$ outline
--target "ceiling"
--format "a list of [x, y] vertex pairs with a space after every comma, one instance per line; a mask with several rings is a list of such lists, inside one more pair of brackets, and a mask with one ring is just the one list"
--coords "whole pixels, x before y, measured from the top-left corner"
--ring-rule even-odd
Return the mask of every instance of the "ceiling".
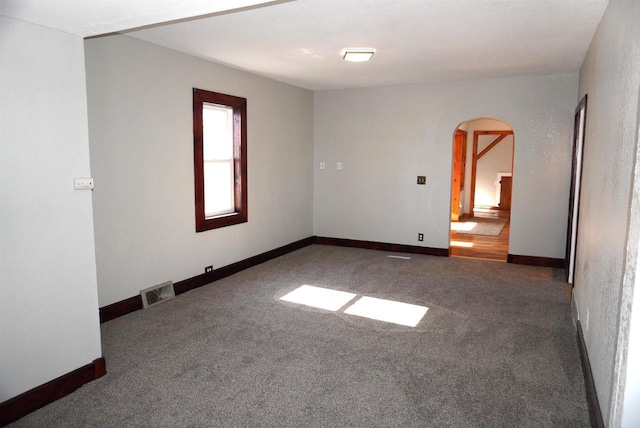
[[[206, 59], [313, 90], [334, 89], [540, 74], [551, 74], [578, 71], [609, 0], [282, 0], [278, 1], [234, 0], [83, 0], [2, 0], [0, 14], [86, 36], [126, 30], [127, 35]], [[377, 52], [368, 63], [349, 63], [342, 60], [342, 50], [349, 47], [373, 47]], [[243, 9], [229, 12], [235, 6]]]
[[278, 3], [272, 0], [116, 0], [1, 0], [0, 5], [0, 14], [14, 18], [85, 37], [121, 31], [144, 26], [200, 16], [215, 14], [262, 4]]

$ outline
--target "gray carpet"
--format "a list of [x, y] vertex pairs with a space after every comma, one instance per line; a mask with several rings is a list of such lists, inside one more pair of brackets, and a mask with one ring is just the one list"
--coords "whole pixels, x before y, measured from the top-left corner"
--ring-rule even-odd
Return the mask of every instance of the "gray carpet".
[[[475, 217], [458, 223], [461, 224], [467, 223], [469, 222], [476, 223], [472, 229], [468, 230], [455, 230], [459, 234], [483, 235], [490, 236], [499, 236], [506, 223], [506, 219], [497, 218], [497, 219], [479, 217]], [[453, 229], [453, 223], [452, 226]]]
[[[36, 427], [533, 427], [588, 427], [589, 423], [579, 357], [564, 283], [559, 270], [476, 260], [413, 255], [411, 260], [387, 258], [388, 253], [356, 249], [313, 245], [140, 312], [135, 312], [102, 325], [103, 348], [108, 374], [60, 400], [16, 422], [13, 426]], [[280, 297], [303, 284], [319, 286], [430, 307], [416, 329], [281, 301]]]

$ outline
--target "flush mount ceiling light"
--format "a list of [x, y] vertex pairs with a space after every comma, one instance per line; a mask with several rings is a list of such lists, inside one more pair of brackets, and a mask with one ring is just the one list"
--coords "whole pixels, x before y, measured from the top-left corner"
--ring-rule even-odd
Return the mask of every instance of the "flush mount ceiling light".
[[344, 51], [343, 59], [350, 62], [364, 62], [369, 61], [374, 54], [375, 50], [371, 48], [359, 48], [357, 49], [353, 48], [349, 48]]

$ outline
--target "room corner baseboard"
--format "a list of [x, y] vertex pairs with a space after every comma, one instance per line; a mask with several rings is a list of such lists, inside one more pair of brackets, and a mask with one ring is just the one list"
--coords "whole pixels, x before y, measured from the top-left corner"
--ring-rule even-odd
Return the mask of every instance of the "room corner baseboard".
[[99, 309], [100, 323], [103, 323], [143, 308], [142, 296], [138, 295], [112, 304]]
[[509, 263], [527, 265], [545, 267], [560, 268], [564, 268], [565, 264], [565, 260], [561, 259], [545, 257], [530, 256], [507, 254], [507, 262]]
[[[294, 251], [313, 244], [313, 237], [308, 237], [238, 262], [216, 269], [211, 272], [202, 274], [174, 283], [174, 289], [176, 296], [191, 290], [211, 283], [249, 268]], [[143, 308], [141, 295], [137, 295], [101, 308], [100, 309], [100, 322], [103, 323]]]
[[578, 319], [576, 322], [577, 329], [576, 330], [579, 352], [583, 371], [589, 415], [592, 428], [604, 428], [604, 423], [596, 392], [595, 385], [584, 339], [583, 332], [580, 321]]
[[100, 357], [93, 362], [19, 395], [0, 404], [0, 426], [4, 426], [21, 418], [32, 412], [65, 396], [71, 393], [85, 384], [106, 375], [106, 366], [104, 358]]
[[424, 247], [408, 245], [387, 243], [337, 238], [324, 237], [314, 236], [313, 240], [313, 244], [350, 247], [374, 250], [416, 254], [449, 257], [449, 249]]

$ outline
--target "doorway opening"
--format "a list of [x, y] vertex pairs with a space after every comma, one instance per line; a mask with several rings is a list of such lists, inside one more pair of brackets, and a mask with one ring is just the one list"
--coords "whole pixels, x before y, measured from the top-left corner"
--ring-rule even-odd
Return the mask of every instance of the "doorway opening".
[[482, 117], [465, 121], [455, 128], [453, 143], [450, 238], [449, 248], [451, 256], [477, 258], [500, 261], [507, 261], [511, 215], [514, 145], [515, 140], [513, 130], [508, 123], [499, 119]]
[[574, 119], [574, 126], [573, 149], [570, 192], [565, 260], [565, 275], [568, 284], [571, 284], [570, 293], [572, 292], [574, 280], [576, 251], [578, 231], [578, 221], [582, 168], [582, 163], [583, 149], [585, 137], [587, 105], [587, 95], [585, 95], [576, 108]]

